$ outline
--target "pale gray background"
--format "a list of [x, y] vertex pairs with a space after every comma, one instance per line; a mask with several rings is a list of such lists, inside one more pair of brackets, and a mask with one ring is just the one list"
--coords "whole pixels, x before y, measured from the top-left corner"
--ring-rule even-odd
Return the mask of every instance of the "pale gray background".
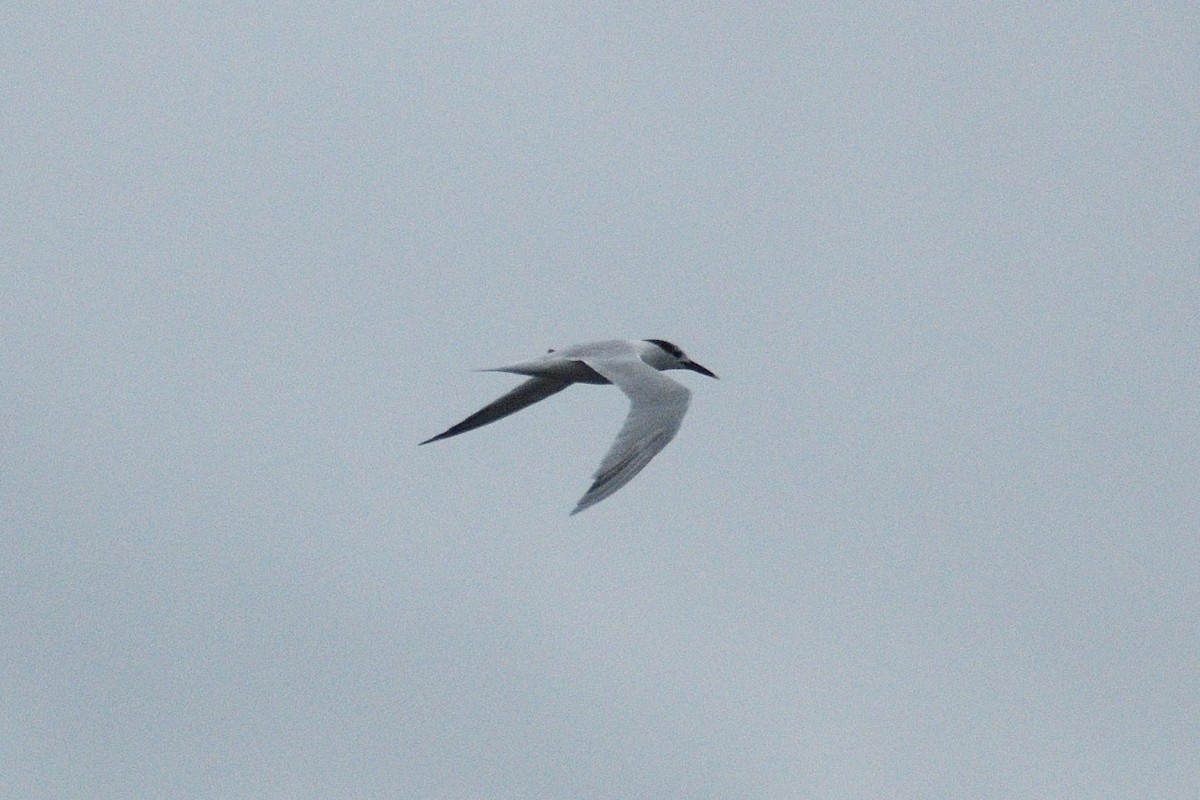
[[[0, 627], [0, 796], [16, 798], [1189, 798], [1200, 794], [1200, 435], [1200, 14], [1193, 3], [911, 4], [302, 4], [285, 5], [6, 4], [1, 34], [0, 247], [3, 269]], [[415, 447], [514, 384], [512, 376], [470, 373], [567, 344], [606, 337], [670, 338], [723, 379], [680, 373], [695, 395], [681, 434], [630, 486], [583, 515], [567, 517], [622, 419], [626, 402], [611, 388], [581, 387], [468, 437]]]

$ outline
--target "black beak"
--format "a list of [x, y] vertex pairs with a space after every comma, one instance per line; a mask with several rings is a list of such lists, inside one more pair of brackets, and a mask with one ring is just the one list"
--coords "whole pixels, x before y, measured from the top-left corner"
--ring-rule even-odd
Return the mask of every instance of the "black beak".
[[692, 361], [683, 362], [683, 366], [688, 369], [715, 379], [719, 377], [706, 368]]

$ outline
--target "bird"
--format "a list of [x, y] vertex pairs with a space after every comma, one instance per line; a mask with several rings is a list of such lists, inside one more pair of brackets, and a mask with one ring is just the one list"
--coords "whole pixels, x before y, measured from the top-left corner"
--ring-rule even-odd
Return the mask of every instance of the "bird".
[[480, 370], [484, 372], [502, 372], [528, 376], [528, 380], [447, 430], [420, 443], [424, 445], [464, 433], [496, 421], [556, 394], [574, 383], [613, 384], [630, 398], [630, 410], [620, 431], [592, 478], [592, 484], [571, 512], [572, 516], [609, 497], [636, 476], [677, 434], [689, 404], [691, 392], [686, 386], [662, 374], [665, 370], [690, 370], [715, 379], [714, 373], [692, 360], [676, 345], [661, 339], [608, 340], [549, 350], [542, 356], [507, 366]]

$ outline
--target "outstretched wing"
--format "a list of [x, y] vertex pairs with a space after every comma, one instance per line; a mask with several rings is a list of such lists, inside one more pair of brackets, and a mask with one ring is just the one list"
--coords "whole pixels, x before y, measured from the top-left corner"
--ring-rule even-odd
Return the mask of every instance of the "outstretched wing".
[[686, 387], [667, 377], [634, 355], [615, 358], [580, 358], [587, 364], [614, 384], [630, 398], [631, 408], [622, 428], [594, 475], [594, 482], [571, 513], [575, 514], [608, 497], [626, 484], [639, 472], [666, 446], [679, 430], [690, 400], [690, 392]]
[[447, 430], [420, 443], [424, 444], [447, 438], [472, 430], [510, 415], [567, 388], [572, 382], [534, 376], [514, 389]]

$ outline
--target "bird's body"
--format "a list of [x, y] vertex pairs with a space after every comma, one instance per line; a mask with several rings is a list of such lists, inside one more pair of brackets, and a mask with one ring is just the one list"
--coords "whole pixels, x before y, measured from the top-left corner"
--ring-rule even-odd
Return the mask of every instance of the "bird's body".
[[577, 513], [607, 497], [629, 482], [676, 435], [688, 406], [691, 391], [660, 372], [671, 369], [688, 369], [716, 378], [713, 373], [692, 361], [676, 346], [663, 340], [611, 340], [552, 350], [537, 358], [489, 370], [524, 375], [530, 378], [510, 392], [446, 431], [421, 443], [425, 444], [454, 436], [496, 421], [565, 389], [573, 383], [614, 384], [630, 398], [631, 408], [625, 423], [594, 476], [594, 482], [571, 513]]

